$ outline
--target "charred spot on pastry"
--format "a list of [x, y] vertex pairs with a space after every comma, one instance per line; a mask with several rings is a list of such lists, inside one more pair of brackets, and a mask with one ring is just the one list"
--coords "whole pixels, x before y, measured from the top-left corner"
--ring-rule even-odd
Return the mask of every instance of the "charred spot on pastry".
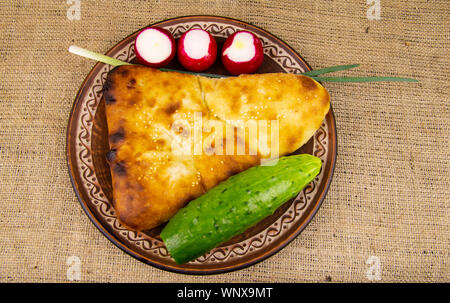
[[287, 140], [287, 146], [290, 148], [295, 147], [298, 143], [298, 137], [300, 137], [302, 136], [304, 131], [303, 128], [300, 128], [298, 131], [298, 136], [289, 136]]
[[313, 90], [317, 88], [317, 86], [316, 82], [312, 79], [308, 77], [303, 77], [301, 78], [302, 86], [307, 90]]
[[163, 80], [162, 83], [163, 88], [164, 87], [168, 87], [170, 85], [170, 81], [166, 80]]
[[115, 148], [112, 149], [106, 153], [106, 159], [108, 163], [112, 163], [115, 159], [117, 156], [117, 149], [113, 149]]
[[156, 103], [156, 99], [154, 98], [149, 98], [151, 99], [147, 99], [146, 102], [149, 107], [153, 107]]
[[106, 104], [110, 105], [111, 104], [115, 103], [116, 101], [116, 99], [113, 94], [112, 94], [108, 91], [104, 93], [104, 97]]
[[115, 132], [109, 136], [111, 143], [117, 143], [121, 141], [125, 138], [125, 132], [123, 128], [121, 127]]
[[330, 100], [330, 96], [327, 94], [329, 93], [325, 94], [326, 95], [322, 96], [321, 101], [322, 106], [329, 106]]
[[129, 99], [128, 101], [128, 105], [133, 106], [137, 104], [138, 102], [134, 99]]
[[115, 102], [116, 100], [116, 99], [111, 91], [113, 87], [113, 83], [110, 77], [109, 76], [106, 80], [102, 90], [106, 104], [111, 104]]
[[161, 138], [158, 139], [154, 142], [159, 145], [164, 145], [166, 142], [166, 140]]
[[249, 86], [245, 85], [242, 85], [240, 88], [241, 95], [242, 94], [249, 94], [250, 91]]
[[129, 73], [129, 70], [125, 67], [123, 67], [119, 69], [118, 68], [117, 73], [118, 73], [124, 77], [127, 77]]
[[131, 78], [127, 84], [127, 88], [129, 89], [131, 89], [135, 88], [136, 82], [136, 81], [133, 77], [132, 80]]
[[127, 171], [125, 164], [122, 162], [118, 162], [114, 164], [113, 169], [115, 174], [119, 176], [123, 176], [126, 175]]
[[177, 101], [173, 102], [172, 102], [163, 110], [169, 115], [170, 115], [176, 112], [181, 106], [181, 102]]
[[108, 76], [103, 87], [102, 92], [104, 93], [108, 91], [112, 86], [113, 85], [112, 82], [111, 78]]

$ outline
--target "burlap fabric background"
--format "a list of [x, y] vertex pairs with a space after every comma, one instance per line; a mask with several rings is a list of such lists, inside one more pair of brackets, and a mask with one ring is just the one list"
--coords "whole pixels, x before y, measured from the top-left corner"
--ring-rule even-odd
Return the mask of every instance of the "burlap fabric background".
[[[67, 282], [68, 256], [77, 256], [81, 260], [81, 282], [232, 282], [375, 281], [369, 260], [380, 260], [380, 282], [449, 281], [449, 138], [449, 50], [450, 1], [381, 0], [381, 20], [368, 20], [366, 0], [338, 1], [315, 0], [307, 1], [104, 1], [81, 0], [81, 20], [70, 21], [65, 15], [69, 5], [64, 1], [8, 1], [0, 3], [0, 282]], [[166, 272], [144, 264], [125, 254], [102, 235], [90, 221], [77, 201], [68, 176], [65, 151], [66, 128], [71, 107], [79, 87], [95, 62], [69, 54], [66, 49], [73, 44], [104, 53], [124, 37], [148, 24], [168, 18], [192, 14], [218, 15], [240, 19], [263, 28], [284, 40], [300, 53], [313, 68], [352, 63], [363, 64], [358, 70], [343, 74], [362, 75], [391, 75], [418, 78], [420, 83], [325, 84], [332, 96], [338, 131], [338, 160], [330, 190], [319, 212], [304, 232], [279, 253], [247, 269], [214, 276], [189, 276]]]

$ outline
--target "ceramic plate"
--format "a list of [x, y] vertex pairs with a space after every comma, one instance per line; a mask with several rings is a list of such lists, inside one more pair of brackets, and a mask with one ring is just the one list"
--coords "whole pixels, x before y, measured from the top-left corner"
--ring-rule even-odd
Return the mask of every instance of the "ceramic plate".
[[[294, 153], [309, 153], [322, 159], [323, 165], [321, 173], [294, 199], [287, 202], [273, 214], [245, 232], [193, 261], [182, 265], [176, 264], [171, 258], [159, 235], [161, 227], [143, 232], [136, 232], [127, 229], [119, 222], [111, 203], [112, 197], [111, 176], [105, 156], [109, 149], [107, 137], [107, 128], [104, 102], [102, 102], [102, 88], [111, 66], [101, 63], [97, 63], [83, 82], [74, 102], [67, 129], [67, 157], [70, 176], [76, 194], [85, 212], [97, 228], [110, 240], [128, 254], [146, 263], [168, 271], [192, 274], [212, 274], [236, 270], [256, 263], [274, 254], [295, 238], [311, 220], [321, 205], [330, 184], [336, 159], [336, 135], [335, 122], [332, 110], [328, 113], [321, 126], [310, 141]], [[176, 39], [189, 29], [201, 28], [211, 33], [216, 39], [220, 48], [226, 37], [239, 30], [250, 30], [262, 40], [265, 55], [263, 64], [257, 73], [277, 72], [300, 73], [311, 70], [303, 59], [288, 45], [276, 37], [260, 28], [237, 20], [212, 16], [189, 16], [167, 20], [154, 24], [170, 31]], [[124, 61], [135, 62], [134, 42], [137, 32], [115, 45], [107, 54]], [[208, 72], [218, 74], [227, 74], [219, 61]], [[176, 69], [182, 69], [175, 59], [168, 67]]]

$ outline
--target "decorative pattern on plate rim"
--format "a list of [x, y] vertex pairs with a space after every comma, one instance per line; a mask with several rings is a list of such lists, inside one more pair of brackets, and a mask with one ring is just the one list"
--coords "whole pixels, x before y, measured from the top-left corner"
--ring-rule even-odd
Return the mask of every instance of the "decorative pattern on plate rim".
[[[158, 238], [151, 237], [145, 233], [132, 231], [123, 226], [118, 220], [114, 209], [104, 193], [98, 181], [93, 165], [91, 146], [92, 129], [96, 112], [102, 96], [102, 91], [107, 75], [111, 68], [109, 65], [102, 65], [101, 70], [96, 75], [85, 97], [81, 101], [81, 114], [78, 121], [76, 140], [76, 153], [78, 157], [78, 167], [82, 177], [82, 186], [92, 202], [94, 207], [116, 233], [116, 236], [151, 255], [164, 258], [170, 257], [162, 241]], [[290, 207], [274, 222], [267, 228], [250, 238], [231, 245], [218, 247], [188, 264], [209, 264], [223, 261], [232, 258], [238, 258], [250, 252], [255, 253], [287, 229], [299, 219], [309, 203], [313, 200], [323, 176], [322, 171], [294, 200]], [[189, 22], [182, 25], [164, 27], [177, 38], [190, 28], [202, 28], [210, 32], [214, 37], [226, 37], [238, 30], [245, 29], [238, 26], [213, 22]], [[303, 68], [283, 49], [279, 47], [266, 37], [257, 35], [262, 40], [265, 53], [279, 64], [285, 72], [300, 73], [304, 72]], [[328, 126], [325, 119], [321, 126], [314, 136], [313, 154], [323, 160], [325, 166], [328, 148], [327, 141], [327, 132]], [[133, 41], [122, 47], [113, 57], [125, 61], [130, 61], [135, 57]]]

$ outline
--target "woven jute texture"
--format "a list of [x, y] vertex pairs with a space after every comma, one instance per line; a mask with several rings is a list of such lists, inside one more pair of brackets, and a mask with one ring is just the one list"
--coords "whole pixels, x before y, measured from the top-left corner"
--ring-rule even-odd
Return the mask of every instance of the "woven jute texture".
[[[415, 282], [449, 282], [450, 161], [449, 52], [450, 4], [449, 0], [380, 0], [380, 20], [369, 20], [366, 13], [371, 5], [364, 0], [340, 1], [317, 0], [311, 1], [202, 1], [95, 1], [81, 0], [80, 20], [68, 20], [67, 11], [76, 1], [45, 1], [5, 0], [0, 5], [0, 282], [68, 282], [69, 257], [76, 256], [80, 262], [80, 282]], [[215, 15], [235, 18], [258, 26], [279, 37], [295, 49], [314, 69], [339, 64], [361, 63], [357, 70], [340, 73], [344, 75], [388, 75], [417, 78], [421, 83], [324, 83], [331, 95], [337, 125], [338, 155], [334, 176], [329, 192], [315, 218], [299, 236], [277, 254], [253, 266], [230, 273], [208, 276], [191, 276], [167, 272], [142, 263], [121, 251], [98, 231], [83, 211], [72, 188], [66, 162], [66, 129], [71, 108], [79, 87], [95, 62], [68, 53], [67, 48], [73, 44], [104, 53], [126, 36], [151, 23], [182, 15]]]

